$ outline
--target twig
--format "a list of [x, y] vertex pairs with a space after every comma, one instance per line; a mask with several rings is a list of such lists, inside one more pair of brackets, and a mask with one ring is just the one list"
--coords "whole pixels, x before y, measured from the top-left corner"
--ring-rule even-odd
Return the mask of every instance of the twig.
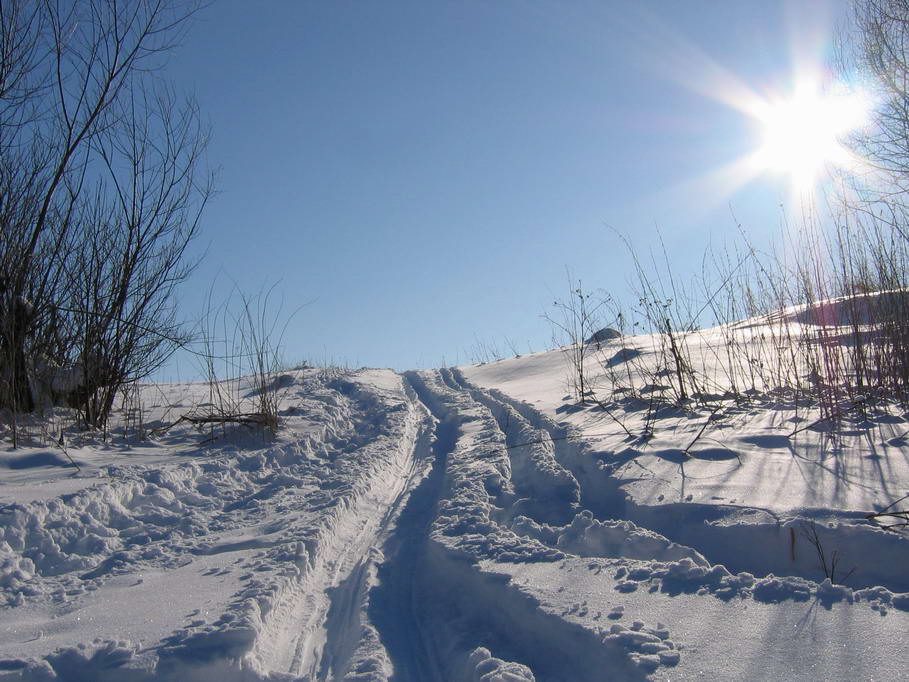
[[839, 580], [836, 577], [836, 572], [841, 556], [838, 550], [834, 549], [828, 562], [826, 553], [816, 526], [813, 522], [803, 522], [801, 530], [802, 534], [816, 550], [822, 570], [831, 583], [836, 584], [843, 584], [857, 570], [858, 566], [855, 566], [850, 570]]
[[602, 400], [594, 396], [594, 403], [607, 414], [614, 422], [618, 424], [629, 437], [634, 438], [634, 436], [631, 432], [625, 425]]
[[269, 425], [268, 415], [261, 413], [230, 413], [232, 414], [217, 415], [213, 414], [207, 415], [183, 415], [178, 419], [170, 424], [160, 428], [152, 430], [155, 435], [162, 435], [181, 422], [189, 422], [195, 425], [206, 424], [215, 424], [236, 423], [246, 425]]
[[62, 451], [72, 464], [77, 470], [77, 472], [81, 473], [81, 468], [75, 460], [71, 456], [68, 452], [65, 446], [63, 433], [61, 428], [61, 434], [59, 440], [57, 441], [57, 445]]
[[197, 425], [202, 424], [237, 423], [247, 425], [253, 424], [260, 425], [265, 425], [269, 423], [269, 416], [263, 413], [246, 413], [242, 414], [212, 415], [184, 415], [181, 419]]
[[[878, 522], [881, 527], [886, 530], [891, 530], [902, 527], [909, 526], [909, 510], [904, 510], [888, 511], [899, 503], [909, 498], [909, 493], [896, 500], [880, 511], [866, 515], [866, 519]], [[899, 519], [901, 523], [883, 524], [877, 520], [885, 517]]]
[[824, 416], [813, 422], [807, 425], [797, 429], [786, 436], [790, 439], [797, 435], [797, 434], [810, 429], [824, 422], [836, 419], [842, 416], [846, 413], [846, 410], [841, 408], [831, 414]]
[[712, 410], [709, 416], [705, 420], [697, 434], [689, 444], [682, 452], [687, 455], [689, 451], [696, 443], [700, 439], [707, 427], [721, 409], [723, 409], [723, 405], [719, 405]]

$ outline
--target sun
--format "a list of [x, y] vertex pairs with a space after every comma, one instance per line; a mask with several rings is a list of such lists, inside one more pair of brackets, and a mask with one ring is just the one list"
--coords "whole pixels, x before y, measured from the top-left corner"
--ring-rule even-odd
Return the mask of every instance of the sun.
[[[849, 187], [875, 181], [874, 166], [858, 152], [850, 140], [860, 140], [865, 131], [874, 134], [877, 104], [873, 83], [865, 83], [860, 73], [832, 70], [823, 56], [829, 54], [832, 31], [830, 24], [813, 16], [791, 27], [799, 37], [791, 46], [787, 71], [765, 74], [759, 85], [752, 84], [684, 38], [670, 32], [660, 35], [662, 54], [672, 57], [656, 64], [661, 74], [693, 93], [713, 101], [742, 116], [746, 137], [735, 138], [717, 130], [713, 155], [727, 160], [680, 180], [667, 191], [681, 200], [696, 196], [701, 211], [713, 210], [725, 203], [753, 181], [777, 190], [780, 179], [786, 181], [788, 208], [805, 209]], [[726, 156], [734, 148], [739, 153]]]
[[844, 143], [845, 137], [867, 124], [871, 107], [870, 99], [861, 93], [841, 91], [824, 93], [812, 88], [803, 90], [786, 99], [766, 100], [753, 114], [760, 126], [761, 142], [755, 154], [755, 164], [767, 171], [789, 175], [793, 188], [801, 192], [812, 190], [823, 172], [831, 166], [844, 169], [853, 169], [859, 160]]

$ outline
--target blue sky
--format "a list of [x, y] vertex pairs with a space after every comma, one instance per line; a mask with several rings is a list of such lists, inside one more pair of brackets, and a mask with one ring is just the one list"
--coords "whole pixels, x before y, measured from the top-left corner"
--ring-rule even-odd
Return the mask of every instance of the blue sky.
[[692, 182], [754, 149], [759, 134], [749, 117], [698, 91], [724, 70], [758, 93], [783, 92], [791, 85], [794, 62], [829, 58], [831, 28], [847, 14], [844, 4], [813, 2], [531, 2], [522, 0], [438, 2], [258, 2], [219, 0], [202, 11], [164, 72], [178, 89], [193, 92], [213, 128], [209, 159], [221, 169], [219, 192], [206, 212], [201, 242], [208, 254], [181, 295], [185, 315], [195, 316], [213, 279], [222, 293], [234, 282], [252, 293], [276, 282], [287, 312], [306, 302], [286, 329], [285, 358], [406, 369], [468, 362], [478, 343], [538, 350], [548, 347], [552, 331], [541, 316], [566, 289], [566, 266], [590, 288], [625, 293], [629, 259], [610, 228], [621, 231], [645, 252], [660, 230], [678, 273], [694, 272], [706, 245], [731, 236], [736, 229], [730, 210], [758, 243], [778, 229], [788, 179], [768, 173], [731, 194], [720, 182]]

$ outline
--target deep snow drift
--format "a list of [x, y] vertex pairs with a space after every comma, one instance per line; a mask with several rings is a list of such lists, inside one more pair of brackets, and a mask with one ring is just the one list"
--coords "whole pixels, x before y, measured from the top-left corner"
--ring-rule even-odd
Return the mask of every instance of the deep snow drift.
[[[273, 441], [247, 428], [198, 431], [185, 423], [159, 429], [209, 398], [206, 385], [144, 386], [142, 432], [113, 433], [106, 443], [88, 435], [66, 435], [64, 450], [34, 427], [31, 446], [0, 450], [0, 680], [467, 680], [471, 681], [693, 679], [903, 679], [909, 664], [902, 639], [909, 626], [909, 540], [864, 518], [909, 492], [909, 421], [891, 405], [869, 410], [859, 418], [797, 430], [816, 421], [810, 405], [764, 396], [710, 410], [692, 404], [674, 407], [610, 394], [608, 403], [576, 405], [566, 394], [564, 352], [557, 350], [478, 366], [398, 374], [388, 370], [293, 371], [281, 379], [281, 429]], [[652, 338], [600, 340], [612, 362], [648, 362]], [[588, 370], [595, 377], [603, 363], [592, 353]]]

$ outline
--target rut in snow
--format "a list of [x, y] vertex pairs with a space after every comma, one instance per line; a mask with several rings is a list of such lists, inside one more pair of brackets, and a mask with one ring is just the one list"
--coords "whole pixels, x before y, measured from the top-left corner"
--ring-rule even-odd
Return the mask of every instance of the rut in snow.
[[586, 444], [581, 435], [557, 424], [531, 407], [495, 389], [480, 390], [465, 380], [458, 369], [452, 369], [450, 381], [500, 413], [512, 410], [520, 415], [542, 435], [537, 440], [551, 439], [556, 460], [575, 477], [580, 488], [580, 507], [590, 510], [595, 518], [625, 520], [652, 531], [682, 546], [690, 547], [711, 562], [725, 567], [733, 573], [747, 572], [757, 577], [772, 575], [798, 577], [820, 582], [826, 576], [823, 559], [807, 539], [815, 534], [828, 556], [835, 551], [840, 557], [840, 577], [854, 567], [848, 581], [850, 588], [882, 586], [898, 592], [909, 591], [909, 576], [891, 561], [868, 562], [866, 558], [894, 556], [905, 552], [906, 540], [898, 534], [883, 531], [874, 524], [864, 521], [864, 512], [838, 512], [804, 509], [790, 519], [759, 508], [689, 502], [652, 506], [636, 504], [621, 488], [622, 480], [613, 473], [626, 460], [614, 453], [600, 453]]
[[378, 629], [394, 667], [396, 680], [419, 682], [446, 679], [439, 668], [438, 654], [433, 649], [433, 624], [425, 610], [427, 602], [424, 592], [429, 587], [421, 578], [426, 572], [426, 546], [438, 499], [444, 482], [446, 461], [457, 440], [457, 423], [431, 408], [433, 404], [421, 379], [414, 373], [406, 373], [405, 377], [415, 394], [431, 410], [434, 426], [429, 454], [432, 463], [430, 472], [411, 493], [384, 548], [387, 559], [378, 569], [379, 584], [371, 594], [369, 616], [371, 621]]
[[[467, 389], [448, 370], [408, 373], [407, 378], [437, 423], [431, 472], [411, 495], [385, 548], [386, 562], [379, 567], [379, 584], [370, 595], [369, 619], [377, 628], [393, 667], [392, 680], [474, 679], [473, 666], [503, 665], [511, 674], [535, 675], [537, 680], [583, 680], [596, 678], [604, 668], [621, 672], [627, 680], [643, 676], [625, 648], [604, 641], [598, 633], [540, 609], [535, 599], [480, 568], [478, 562], [496, 557], [511, 561], [557, 561], [566, 554], [533, 538], [516, 535], [508, 526], [514, 518], [532, 514], [540, 519], [570, 521], [578, 512], [578, 486], [571, 475], [554, 460], [551, 442], [534, 449], [509, 454], [508, 441], [527, 437], [534, 429], [515, 411], [508, 415], [481, 392]], [[489, 657], [489, 651], [512, 662]]]
[[[389, 410], [378, 405], [375, 396], [352, 385], [336, 382], [332, 387], [341, 394], [342, 399], [358, 405], [364, 417], [364, 432], [349, 442], [345, 449], [362, 462], [351, 490], [323, 521], [308, 543], [301, 577], [284, 583], [267, 615], [251, 657], [261, 668], [286, 672], [310, 680], [340, 679], [344, 676], [363, 633], [362, 613], [377, 552], [395, 516], [402, 497], [419, 474], [419, 465], [415, 456], [420, 445], [427, 416], [423, 405], [409, 397]], [[396, 439], [375, 439], [370, 431], [384, 432], [392, 422], [399, 425], [393, 432]]]
[[[473, 679], [475, 664], [487, 671], [490, 659], [519, 672], [514, 679], [561, 680], [594, 680], [606, 668], [626, 679], [638, 679], [660, 664], [675, 665], [680, 655], [648, 634], [608, 636], [542, 608], [535, 598], [482, 565], [484, 561], [549, 562], [580, 557], [650, 561], [630, 575], [662, 575], [668, 589], [676, 582], [684, 590], [727, 576], [736, 590], [747, 585], [721, 567], [712, 567], [697, 548], [713, 546], [712, 537], [726, 529], [703, 523], [694, 504], [673, 525], [652, 510], [631, 503], [601, 456], [570, 436], [570, 432], [530, 407], [494, 390], [484, 390], [469, 384], [456, 369], [405, 373], [404, 377], [411, 411], [423, 419], [407, 447], [409, 473], [397, 480], [385, 497], [383, 519], [339, 550], [329, 543], [323, 565], [335, 567], [333, 575], [318, 570], [327, 598], [323, 605], [306, 603], [320, 624], [306, 626], [292, 670], [310, 680], [356, 679], [409, 681], [422, 680]], [[702, 541], [680, 544], [671, 540], [682, 538]], [[677, 579], [678, 567], [689, 572]]]

